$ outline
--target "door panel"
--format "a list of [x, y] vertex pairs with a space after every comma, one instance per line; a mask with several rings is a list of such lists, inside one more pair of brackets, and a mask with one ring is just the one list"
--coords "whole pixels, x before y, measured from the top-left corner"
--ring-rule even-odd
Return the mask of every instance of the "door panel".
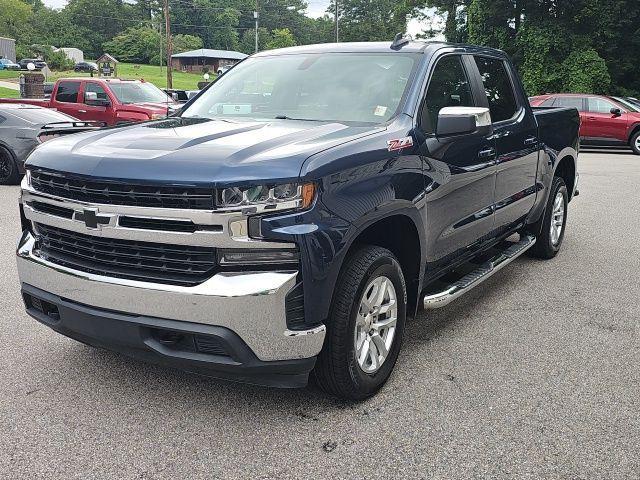
[[539, 143], [537, 137], [537, 125], [533, 116], [518, 99], [522, 97], [515, 89], [516, 82], [512, 75], [512, 70], [503, 59], [480, 56], [474, 56], [475, 63], [483, 83], [487, 101], [491, 112], [494, 130], [495, 147], [497, 152], [494, 208], [496, 235], [512, 227], [514, 223], [521, 221], [530, 211], [535, 201], [535, 188], [538, 160]]
[[494, 201], [495, 173], [495, 160], [493, 156], [487, 157], [479, 156], [480, 152], [493, 150], [494, 140], [484, 137], [468, 136], [444, 143], [434, 138], [427, 139], [423, 147], [422, 156], [425, 170], [426, 182], [427, 220], [428, 262], [432, 263], [445, 262], [462, 254], [489, 234], [494, 228], [494, 218], [492, 206]]
[[58, 111], [76, 117], [78, 108], [79, 108], [78, 101], [80, 91], [81, 83], [80, 81], [68, 81], [59, 81], [55, 96], [55, 106]]
[[494, 199], [495, 175], [495, 143], [493, 139], [475, 134], [457, 136], [449, 138], [435, 138], [439, 110], [445, 107], [458, 106], [479, 106], [467, 73], [470, 62], [459, 55], [445, 55], [436, 62], [420, 112], [420, 130], [426, 134], [425, 139], [420, 145], [420, 155], [424, 164], [427, 210], [426, 235], [428, 246], [428, 262], [433, 268], [462, 254], [493, 230], [494, 224], [492, 206]]
[[588, 111], [586, 114], [584, 126], [584, 136], [596, 139], [609, 139], [613, 140], [626, 141], [626, 137], [628, 121], [628, 114], [622, 109], [622, 115], [616, 116], [610, 113], [611, 108], [620, 108], [619, 106], [605, 99], [594, 97], [588, 97]]
[[82, 103], [78, 107], [78, 112], [76, 116], [79, 119], [89, 121], [101, 121], [111, 125], [113, 118], [112, 108], [113, 103], [109, 106], [90, 105], [84, 102], [86, 92], [91, 92], [96, 93], [98, 99], [102, 99], [112, 101], [106, 92], [100, 84], [93, 82], [85, 82], [81, 94]]

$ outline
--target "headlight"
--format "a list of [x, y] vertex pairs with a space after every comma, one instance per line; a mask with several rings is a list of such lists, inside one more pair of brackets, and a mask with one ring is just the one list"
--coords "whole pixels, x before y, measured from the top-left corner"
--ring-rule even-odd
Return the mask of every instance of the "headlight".
[[292, 208], [307, 208], [311, 206], [315, 197], [315, 184], [311, 183], [298, 184], [296, 183], [286, 183], [288, 184], [270, 185], [260, 185], [248, 187], [231, 187], [219, 190], [217, 197], [217, 203], [218, 207], [228, 209], [246, 207], [261, 207], [262, 211], [291, 209]]

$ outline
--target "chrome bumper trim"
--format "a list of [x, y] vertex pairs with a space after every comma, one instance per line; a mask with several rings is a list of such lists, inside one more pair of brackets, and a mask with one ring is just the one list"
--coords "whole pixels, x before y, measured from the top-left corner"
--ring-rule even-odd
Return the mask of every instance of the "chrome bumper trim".
[[30, 232], [24, 232], [17, 249], [17, 260], [19, 277], [21, 282], [81, 304], [132, 314], [226, 327], [238, 334], [254, 352], [260, 360], [266, 361], [308, 358], [317, 355], [321, 350], [325, 334], [325, 325], [306, 331], [294, 332], [287, 330], [285, 308], [285, 296], [296, 284], [297, 271], [253, 272], [218, 273], [203, 283], [192, 287], [159, 284], [90, 274], [54, 264], [36, 255], [34, 251], [35, 239]]

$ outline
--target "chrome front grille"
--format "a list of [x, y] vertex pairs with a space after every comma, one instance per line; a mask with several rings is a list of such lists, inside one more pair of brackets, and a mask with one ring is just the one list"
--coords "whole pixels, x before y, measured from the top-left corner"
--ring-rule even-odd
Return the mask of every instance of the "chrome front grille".
[[208, 247], [185, 246], [98, 237], [79, 233], [41, 224], [35, 224], [38, 254], [45, 259], [57, 264], [85, 272], [157, 283], [191, 286], [201, 283], [216, 273], [216, 249]]
[[[25, 221], [29, 222], [38, 241], [37, 254], [54, 264], [97, 275], [184, 286], [197, 285], [218, 274], [217, 255], [221, 249], [290, 249], [296, 246], [290, 243], [254, 240], [248, 237], [247, 216], [242, 212], [176, 208], [164, 208], [89, 202], [71, 198], [79, 192], [70, 188], [57, 195], [37, 190], [44, 188], [41, 182], [36, 188], [33, 171], [30, 184], [27, 177], [22, 182], [21, 199]], [[47, 187], [59, 188], [62, 176]]]
[[215, 208], [215, 194], [214, 189], [205, 187], [185, 186], [150, 185], [113, 181], [103, 181], [68, 175], [58, 175], [48, 172], [33, 170], [31, 174], [31, 184], [34, 190], [54, 196], [88, 203], [178, 209], [211, 210]]

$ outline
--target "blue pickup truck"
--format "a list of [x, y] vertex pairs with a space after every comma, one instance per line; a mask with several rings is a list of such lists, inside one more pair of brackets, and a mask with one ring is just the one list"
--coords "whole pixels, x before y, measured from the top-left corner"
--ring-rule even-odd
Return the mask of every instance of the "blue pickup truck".
[[41, 323], [70, 338], [139, 358], [217, 377], [279, 387], [305, 386], [311, 373], [323, 390], [345, 398], [362, 399], [374, 394], [388, 379], [398, 358], [407, 316], [448, 304], [524, 253], [551, 260], [562, 246], [569, 203], [577, 193], [578, 111], [569, 108], [532, 110], [511, 61], [501, 51], [465, 45], [413, 42], [398, 38], [392, 42], [315, 45], [263, 52], [249, 57], [185, 105], [175, 117], [55, 139], [37, 147], [28, 160], [20, 198], [22, 234], [16, 253], [26, 311]]

